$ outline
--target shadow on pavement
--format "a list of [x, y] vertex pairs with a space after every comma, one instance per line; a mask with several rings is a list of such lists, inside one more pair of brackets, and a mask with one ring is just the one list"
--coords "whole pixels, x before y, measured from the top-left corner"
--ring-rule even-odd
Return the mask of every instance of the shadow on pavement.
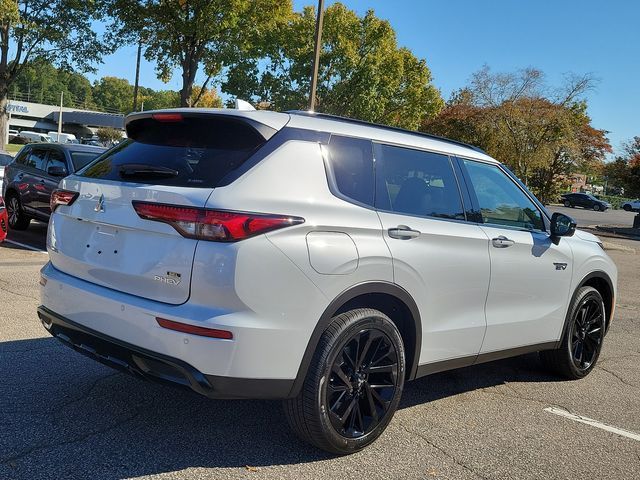
[[[52, 338], [0, 342], [0, 479], [77, 478], [114, 479], [178, 471], [189, 467], [222, 468], [294, 464], [331, 458], [296, 439], [288, 428], [280, 403], [276, 401], [214, 401], [187, 391], [146, 382], [109, 369], [70, 350]], [[540, 374], [534, 355], [522, 357], [430, 376], [407, 384], [401, 409], [472, 390], [512, 381], [547, 381], [556, 379]]]

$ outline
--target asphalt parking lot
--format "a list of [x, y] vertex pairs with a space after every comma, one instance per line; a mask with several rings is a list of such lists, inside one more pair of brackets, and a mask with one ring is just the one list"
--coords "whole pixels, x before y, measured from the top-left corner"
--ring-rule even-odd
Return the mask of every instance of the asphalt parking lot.
[[[34, 312], [39, 303], [38, 272], [48, 256], [10, 243], [0, 246], [0, 479], [82, 478], [109, 479], [140, 478], [466, 478], [497, 479], [532, 478], [640, 478], [640, 240], [609, 239], [612, 248], [609, 252], [620, 270], [617, 310], [597, 368], [585, 380], [568, 382], [543, 372], [534, 354], [425, 377], [407, 385], [400, 409], [384, 435], [369, 449], [350, 457], [333, 458], [298, 441], [287, 429], [279, 401], [212, 401], [184, 391], [144, 382], [111, 370], [64, 347], [45, 333]], [[10, 239], [33, 248], [43, 248], [43, 224]], [[617, 213], [634, 216], [625, 212], [594, 212], [566, 209], [582, 224]], [[550, 406], [598, 421], [597, 427], [546, 411]], [[582, 211], [591, 216], [580, 220]]]

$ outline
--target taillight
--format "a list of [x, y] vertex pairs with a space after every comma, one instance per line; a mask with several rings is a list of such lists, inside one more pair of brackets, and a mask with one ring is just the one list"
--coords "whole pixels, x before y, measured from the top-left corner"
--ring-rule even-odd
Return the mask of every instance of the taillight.
[[52, 192], [50, 199], [50, 207], [52, 214], [58, 205], [71, 205], [77, 198], [79, 194], [78, 192], [70, 191], [61, 189], [57, 189]]
[[304, 218], [289, 216], [255, 213], [215, 210], [145, 202], [133, 201], [133, 206], [139, 216], [144, 219], [166, 223], [170, 225], [184, 237], [210, 241], [229, 242], [237, 241], [278, 229], [303, 223]]
[[156, 317], [156, 321], [161, 327], [179, 332], [208, 337], [231, 340], [233, 336], [232, 332], [224, 330], [201, 327]]

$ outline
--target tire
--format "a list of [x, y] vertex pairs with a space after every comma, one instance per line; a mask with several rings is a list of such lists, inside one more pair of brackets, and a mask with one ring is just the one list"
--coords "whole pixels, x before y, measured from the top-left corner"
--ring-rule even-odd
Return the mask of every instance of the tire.
[[605, 333], [605, 310], [603, 298], [597, 290], [591, 287], [585, 286], [578, 290], [570, 306], [564, 334], [559, 349], [540, 352], [540, 358], [543, 366], [552, 372], [572, 380], [583, 378], [591, 372], [595, 366], [600, 355]]
[[564, 202], [564, 206], [567, 207], [572, 207], [571, 201], [570, 203], [568, 200], [565, 200]]
[[30, 223], [31, 219], [25, 215], [19, 197], [15, 193], [11, 193], [6, 200], [6, 206], [8, 218], [9, 229], [18, 230], [26, 230]]
[[601, 209], [600, 205], [596, 204], [594, 204], [593, 207], [592, 207], [594, 211], [600, 211]]
[[623, 210], [628, 212], [632, 210], [631, 206], [627, 204], [626, 204], [622, 206]]
[[[397, 328], [386, 315], [374, 309], [355, 309], [334, 317], [319, 341], [300, 393], [297, 397], [284, 401], [285, 412], [289, 424], [299, 438], [323, 450], [340, 455], [354, 453], [363, 449], [378, 438], [390, 422], [399, 404], [405, 380], [405, 355], [403, 341]], [[380, 371], [372, 372], [373, 367]]]

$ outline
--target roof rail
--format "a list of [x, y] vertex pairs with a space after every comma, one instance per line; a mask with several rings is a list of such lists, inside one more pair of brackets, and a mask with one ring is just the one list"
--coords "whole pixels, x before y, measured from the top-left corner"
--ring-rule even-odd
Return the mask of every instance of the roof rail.
[[366, 126], [375, 127], [397, 132], [419, 136], [465, 147], [484, 154], [487, 154], [484, 150], [476, 146], [436, 135], [381, 124], [335, 115], [302, 110], [289, 110], [284, 113], [311, 117], [315, 117], [330, 120], [339, 121]]

